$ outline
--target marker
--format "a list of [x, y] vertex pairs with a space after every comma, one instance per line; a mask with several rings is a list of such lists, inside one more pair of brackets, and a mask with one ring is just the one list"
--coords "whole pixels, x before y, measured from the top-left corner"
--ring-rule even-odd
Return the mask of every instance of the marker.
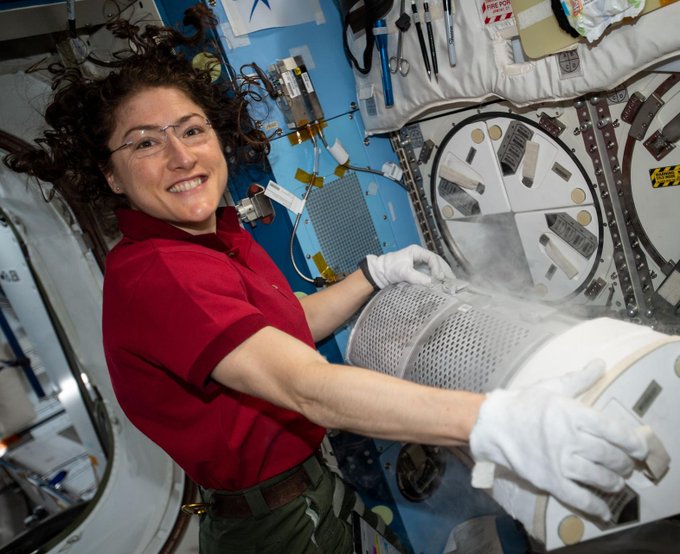
[[425, 68], [429, 79], [431, 80], [431, 70], [428, 57], [427, 50], [421, 24], [420, 21], [415, 0], [412, 0], [411, 6], [412, 8], [413, 18], [417, 32], [418, 37], [420, 45], [421, 53], [423, 57]]
[[427, 31], [432, 60], [432, 67], [435, 77], [435, 78], [438, 83], [438, 65], [437, 60], [436, 49], [433, 32], [432, 23], [431, 17], [429, 9], [429, 5], [427, 1], [423, 2], [424, 12], [424, 17], [426, 24]]
[[448, 46], [448, 55], [450, 64], [452, 67], [456, 65], [457, 61], [454, 39], [453, 16], [455, 13], [455, 9], [453, 5], [454, 0], [443, 0], [445, 26]]

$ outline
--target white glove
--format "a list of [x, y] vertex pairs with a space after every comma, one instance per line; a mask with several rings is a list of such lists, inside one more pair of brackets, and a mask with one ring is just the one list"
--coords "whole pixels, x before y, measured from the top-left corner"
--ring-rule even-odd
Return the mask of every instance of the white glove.
[[[416, 245], [412, 245], [400, 250], [379, 256], [371, 255], [366, 256], [366, 266], [372, 280], [379, 289], [383, 288], [391, 284], [402, 282], [425, 285], [434, 280], [454, 279], [455, 277], [450, 267], [443, 258], [428, 250]], [[421, 264], [429, 266], [429, 275], [422, 271], [415, 268]]]
[[636, 428], [609, 417], [575, 399], [579, 395], [591, 387], [604, 373], [604, 363], [599, 359], [582, 370], [541, 382], [522, 390], [497, 390], [490, 393], [482, 404], [477, 421], [470, 436], [470, 448], [476, 462], [492, 462], [503, 466], [571, 507], [607, 520], [612, 516], [606, 503], [593, 492], [581, 485], [592, 486], [607, 492], [619, 492], [624, 486], [623, 476], [629, 476], [634, 467], [634, 459], [641, 460], [647, 457], [648, 447], [641, 427]]

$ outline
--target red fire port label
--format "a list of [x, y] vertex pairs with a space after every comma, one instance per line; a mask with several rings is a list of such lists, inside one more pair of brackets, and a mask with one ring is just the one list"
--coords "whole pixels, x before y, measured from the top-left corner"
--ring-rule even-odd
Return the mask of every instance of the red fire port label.
[[503, 21], [512, 17], [513, 13], [511, 0], [482, 0], [481, 7], [482, 17], [485, 24], [497, 23]]

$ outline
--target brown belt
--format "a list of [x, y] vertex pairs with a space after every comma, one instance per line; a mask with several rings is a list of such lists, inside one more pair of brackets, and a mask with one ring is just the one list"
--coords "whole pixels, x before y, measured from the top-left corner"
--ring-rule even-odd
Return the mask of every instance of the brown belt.
[[[311, 483], [306, 471], [301, 465], [295, 472], [281, 481], [270, 486], [259, 489], [262, 497], [269, 511], [274, 510], [288, 503], [298, 497]], [[215, 493], [212, 498], [211, 507], [216, 516], [227, 518], [242, 518], [252, 516], [256, 510], [249, 504], [247, 496], [243, 493], [234, 495]]]
[[183, 511], [199, 515], [209, 509], [215, 516], [225, 518], [242, 518], [264, 515], [290, 502], [301, 495], [308, 486], [317, 484], [323, 472], [321, 465], [316, 456], [312, 456], [293, 470], [290, 474], [270, 485], [264, 484], [236, 493], [214, 491], [210, 498], [208, 503], [186, 505], [182, 507]]

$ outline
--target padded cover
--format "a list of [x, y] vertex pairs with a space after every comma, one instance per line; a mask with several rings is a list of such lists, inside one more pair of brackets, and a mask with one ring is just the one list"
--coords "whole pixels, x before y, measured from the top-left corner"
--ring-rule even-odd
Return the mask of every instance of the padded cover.
[[[454, 108], [496, 97], [504, 98], [519, 106], [573, 98], [595, 91], [612, 89], [642, 70], [680, 54], [680, 34], [676, 31], [680, 18], [680, 1], [642, 15], [631, 22], [613, 26], [596, 44], [580, 43], [570, 51], [515, 63], [511, 38], [518, 33], [511, 19], [495, 24], [485, 24], [481, 6], [486, 0], [456, 1], [455, 40], [458, 64], [451, 68], [448, 61], [441, 3], [433, 3], [430, 7], [439, 63], [439, 79], [427, 81], [414, 24], [403, 36], [403, 55], [412, 64], [408, 76], [392, 75], [395, 105], [387, 109], [384, 104], [378, 51], [374, 49], [372, 71], [366, 76], [354, 71], [359, 106], [368, 135], [397, 130], [426, 111], [443, 106]], [[391, 57], [396, 54], [398, 33], [394, 23], [399, 15], [399, 2], [395, 2], [386, 18], [390, 32], [388, 46]], [[350, 36], [350, 47], [355, 53], [362, 52], [365, 44], [364, 34]], [[419, 16], [423, 20], [422, 3], [418, 2]], [[410, 5], [406, 1], [406, 10], [411, 16]]]

